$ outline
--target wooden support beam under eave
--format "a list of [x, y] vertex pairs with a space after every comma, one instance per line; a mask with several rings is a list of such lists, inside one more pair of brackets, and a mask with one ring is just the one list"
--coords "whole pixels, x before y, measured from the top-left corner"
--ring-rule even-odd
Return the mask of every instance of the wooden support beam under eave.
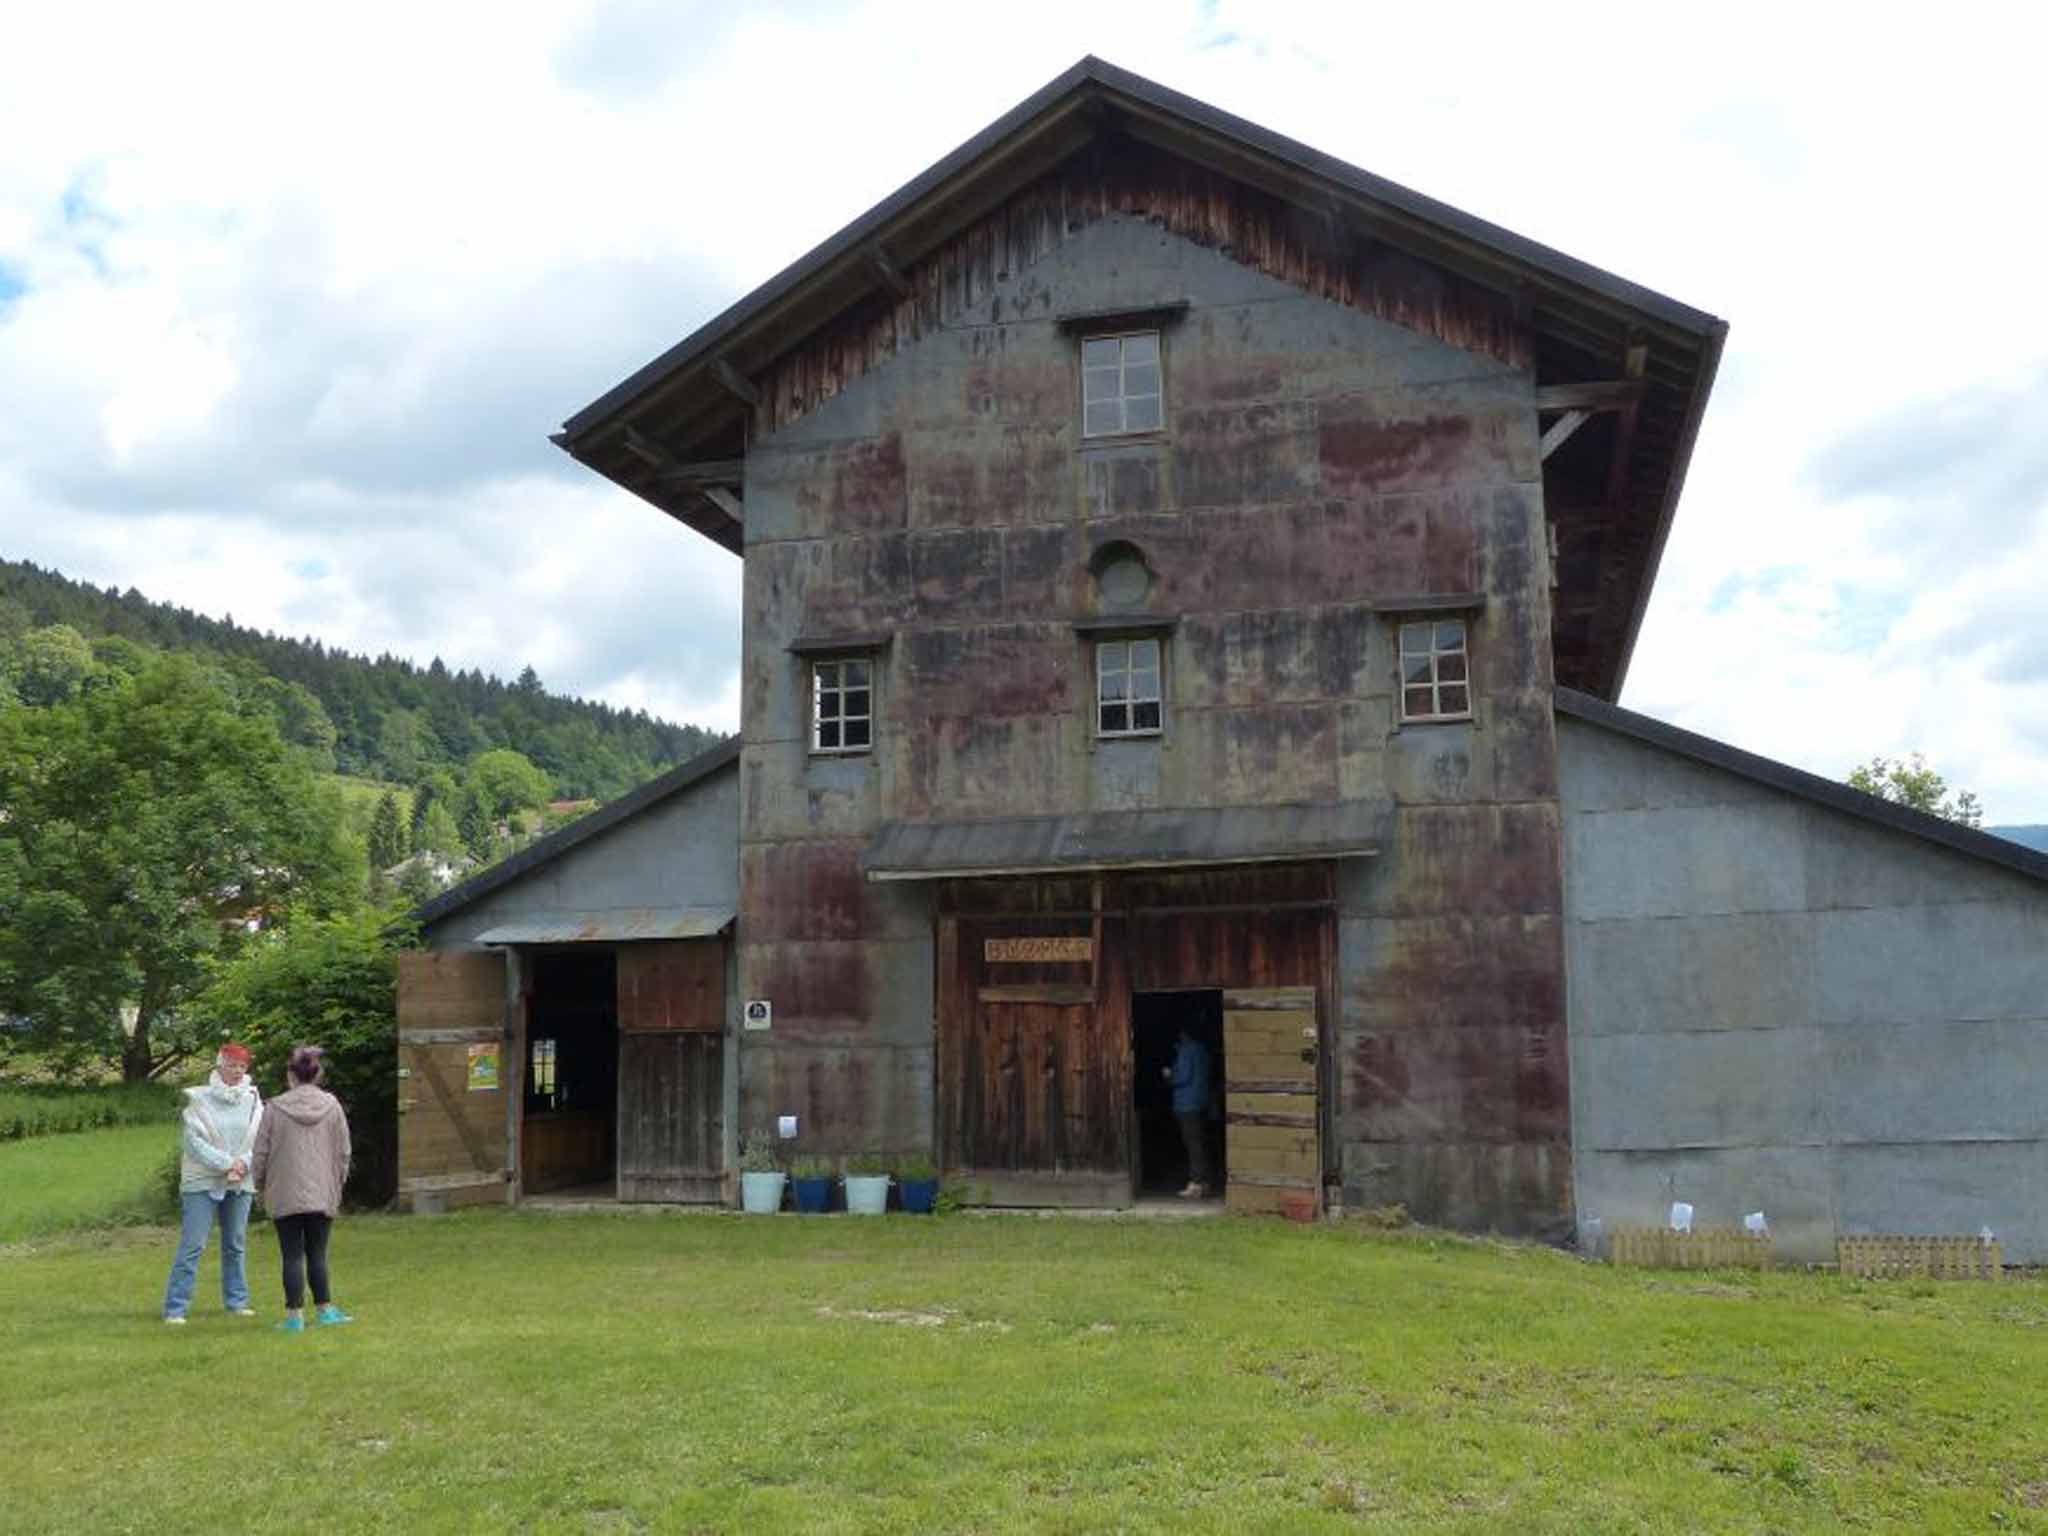
[[759, 408], [763, 400], [762, 391], [721, 356], [713, 360], [709, 368], [713, 376], [722, 387], [751, 408]]
[[869, 262], [874, 272], [897, 300], [901, 301], [910, 297], [914, 291], [912, 284], [890, 257], [886, 249], [878, 243], [869, 249]]
[[736, 525], [744, 525], [743, 505], [739, 498], [722, 487], [714, 485], [698, 486], [699, 493]]
[[1583, 409], [1570, 409], [1545, 431], [1540, 441], [1540, 460], [1546, 460], [1590, 418], [1591, 413]]
[[1622, 409], [1639, 401], [1644, 389], [1643, 379], [1635, 378], [1606, 381], [1539, 385], [1535, 392], [1535, 404], [1538, 411], [1572, 410], [1601, 411]]

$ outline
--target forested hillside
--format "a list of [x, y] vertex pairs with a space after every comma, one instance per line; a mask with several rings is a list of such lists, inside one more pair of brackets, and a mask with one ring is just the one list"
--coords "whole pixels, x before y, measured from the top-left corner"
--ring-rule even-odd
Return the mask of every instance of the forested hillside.
[[459, 770], [481, 753], [499, 748], [518, 751], [546, 774], [557, 798], [608, 800], [716, 743], [715, 734], [602, 704], [550, 695], [529, 666], [510, 684], [475, 670], [449, 671], [437, 657], [424, 667], [388, 654], [373, 659], [326, 648], [320, 641], [280, 638], [148, 599], [137, 590], [102, 590], [26, 563], [0, 562], [0, 685], [28, 704], [63, 695], [94, 662], [131, 673], [149, 651], [187, 652], [227, 671], [242, 687], [267, 693], [280, 734], [318, 769], [413, 786], [435, 769]]

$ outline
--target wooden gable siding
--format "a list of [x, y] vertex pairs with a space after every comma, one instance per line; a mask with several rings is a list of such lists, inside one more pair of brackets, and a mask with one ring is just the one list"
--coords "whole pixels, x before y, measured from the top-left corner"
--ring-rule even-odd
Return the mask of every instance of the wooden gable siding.
[[1317, 296], [1519, 368], [1533, 367], [1531, 337], [1503, 296], [1384, 245], [1345, 236], [1335, 216], [1326, 220], [1230, 178], [1147, 147], [1120, 143], [1081, 152], [915, 263], [904, 273], [911, 291], [898, 302], [879, 298], [857, 305], [758, 375], [763, 397], [756, 428], [770, 433], [801, 419], [917, 339], [961, 318], [1005, 281], [1109, 214], [1148, 218], [1164, 229]]

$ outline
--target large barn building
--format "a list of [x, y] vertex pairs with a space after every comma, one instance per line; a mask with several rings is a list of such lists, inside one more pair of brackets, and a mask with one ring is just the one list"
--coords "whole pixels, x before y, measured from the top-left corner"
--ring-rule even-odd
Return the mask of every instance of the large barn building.
[[2048, 1255], [2048, 857], [1900, 809], [1616, 708], [1726, 332], [1704, 314], [1093, 59], [1084, 61], [829, 241], [567, 421], [557, 441], [569, 454], [745, 560], [741, 737], [432, 902], [401, 991], [404, 1186], [416, 1204], [509, 1199], [593, 1183], [622, 1200], [729, 1199], [738, 1139], [794, 1116], [802, 1151], [923, 1153], [993, 1203], [1121, 1205], [1184, 1178], [1159, 1072], [1182, 1028], [1209, 1042], [1224, 1079], [1216, 1147], [1232, 1207], [1291, 1211], [1397, 1203], [1429, 1222], [1566, 1239], [1589, 1220], [1650, 1221], [1676, 1198], [1714, 1222], [1765, 1209], [1784, 1251], [1820, 1257], [1844, 1231], [2000, 1232], [2010, 1258]]

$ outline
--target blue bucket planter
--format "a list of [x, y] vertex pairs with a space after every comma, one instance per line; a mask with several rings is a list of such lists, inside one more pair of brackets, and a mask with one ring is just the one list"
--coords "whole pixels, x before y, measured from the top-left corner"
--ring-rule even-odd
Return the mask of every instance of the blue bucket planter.
[[798, 1177], [791, 1180], [797, 1210], [801, 1213], [817, 1214], [825, 1212], [828, 1208], [833, 1180], [829, 1176], [814, 1177]]
[[934, 1211], [939, 1189], [939, 1180], [914, 1180], [904, 1179], [897, 1182], [901, 1207], [904, 1212], [914, 1214], [930, 1214]]

